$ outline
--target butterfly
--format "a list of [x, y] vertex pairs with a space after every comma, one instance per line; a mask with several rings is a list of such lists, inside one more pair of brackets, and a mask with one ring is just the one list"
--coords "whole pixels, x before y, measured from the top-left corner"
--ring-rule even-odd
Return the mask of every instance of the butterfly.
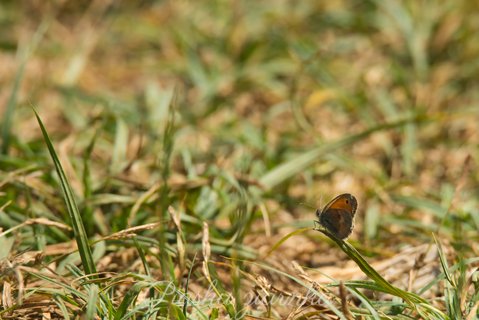
[[329, 202], [322, 210], [319, 209], [315, 212], [319, 220], [314, 223], [318, 223], [333, 235], [338, 238], [344, 240], [351, 234], [354, 226], [354, 218], [357, 208], [357, 199], [352, 195], [347, 193], [339, 195]]

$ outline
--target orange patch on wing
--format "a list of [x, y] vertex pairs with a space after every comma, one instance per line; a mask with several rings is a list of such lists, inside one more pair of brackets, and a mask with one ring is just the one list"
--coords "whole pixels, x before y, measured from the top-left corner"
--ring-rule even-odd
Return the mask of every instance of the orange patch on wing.
[[353, 207], [350, 199], [348, 198], [350, 197], [341, 197], [332, 202], [328, 208], [335, 209], [346, 209], [344, 210], [352, 211], [353, 209]]

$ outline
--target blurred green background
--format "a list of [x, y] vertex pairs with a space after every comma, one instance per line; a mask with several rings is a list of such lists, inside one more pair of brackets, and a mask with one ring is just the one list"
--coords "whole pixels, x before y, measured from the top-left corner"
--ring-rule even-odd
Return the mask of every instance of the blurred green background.
[[[80, 277], [80, 260], [74, 253], [73, 234], [56, 172], [32, 109], [34, 105], [47, 129], [77, 201], [98, 271], [120, 275], [140, 274], [173, 281], [182, 291], [188, 278], [199, 295], [210, 287], [212, 279], [220, 282], [217, 295], [223, 290], [235, 296], [235, 303], [224, 302], [209, 311], [172, 309], [173, 296], [155, 315], [210, 317], [245, 313], [260, 317], [286, 317], [292, 310], [278, 306], [243, 306], [244, 295], [260, 285], [251, 277], [262, 275], [278, 288], [288, 288], [293, 293], [305, 289], [279, 271], [298, 279], [290, 265], [294, 261], [305, 268], [316, 268], [336, 280], [362, 279], [363, 274], [320, 233], [312, 231], [283, 238], [298, 228], [313, 228], [314, 212], [338, 194], [348, 192], [358, 197], [359, 207], [351, 243], [371, 260], [390, 267], [402, 256], [412, 264], [398, 270], [377, 268], [399, 287], [419, 294], [453, 320], [455, 314], [474, 316], [479, 305], [472, 274], [477, 267], [479, 215], [478, 203], [479, 87], [479, 3], [472, 1], [225, 1], [96, 1], [1, 1], [0, 6], [0, 82], [1, 142], [0, 169], [0, 244], [6, 249], [1, 258], [13, 268], [34, 262], [17, 259], [24, 252], [44, 252], [32, 267], [42, 273], [47, 266], [66, 279]], [[368, 303], [355, 297], [353, 316], [378, 315], [416, 317], [419, 313], [397, 311], [398, 306], [380, 304], [390, 299], [379, 296]], [[40, 283], [26, 281], [24, 289], [2, 269], [16, 303], [4, 303], [0, 315], [21, 311], [19, 293], [39, 290], [45, 296], [54, 295]], [[118, 307], [120, 299], [109, 307], [86, 307], [67, 294], [64, 299], [76, 307], [56, 302], [56, 313], [73, 316], [84, 313], [101, 317]], [[443, 261], [461, 265], [450, 289], [433, 290], [440, 280], [448, 278]], [[349, 316], [327, 305], [321, 312], [307, 304], [302, 311], [318, 316]], [[114, 297], [124, 297], [126, 288], [115, 280], [105, 280]], [[157, 226], [116, 234], [129, 228], [159, 222]], [[439, 258], [433, 232], [444, 246], [443, 258]], [[201, 261], [214, 260], [209, 275], [201, 266]], [[431, 249], [436, 254], [427, 264], [423, 261]], [[308, 269], [311, 279], [325, 281]]]

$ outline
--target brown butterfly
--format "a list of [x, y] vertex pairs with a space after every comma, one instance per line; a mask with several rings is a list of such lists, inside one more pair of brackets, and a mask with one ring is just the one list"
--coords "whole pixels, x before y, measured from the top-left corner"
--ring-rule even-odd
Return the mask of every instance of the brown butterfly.
[[322, 210], [318, 209], [316, 212], [319, 221], [315, 221], [336, 237], [345, 240], [351, 233], [354, 226], [354, 218], [357, 208], [357, 200], [352, 194], [341, 194], [336, 197], [327, 204]]

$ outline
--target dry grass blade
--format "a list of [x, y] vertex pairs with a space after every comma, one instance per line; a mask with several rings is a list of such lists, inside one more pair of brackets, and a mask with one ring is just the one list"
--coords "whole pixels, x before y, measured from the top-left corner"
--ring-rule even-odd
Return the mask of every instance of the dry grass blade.
[[61, 223], [44, 218], [32, 218], [20, 224], [1, 233], [0, 232], [0, 237], [5, 236], [9, 234], [18, 229], [28, 225], [32, 225], [36, 224], [48, 226], [52, 226], [56, 227], [60, 229], [69, 230], [71, 230], [71, 227], [62, 223]]
[[130, 238], [136, 236], [139, 231], [150, 230], [156, 228], [160, 225], [161, 221], [157, 223], [152, 223], [144, 225], [141, 225], [125, 229], [117, 232], [108, 236], [102, 238], [98, 240], [96, 240], [96, 242], [101, 241], [115, 239]]

